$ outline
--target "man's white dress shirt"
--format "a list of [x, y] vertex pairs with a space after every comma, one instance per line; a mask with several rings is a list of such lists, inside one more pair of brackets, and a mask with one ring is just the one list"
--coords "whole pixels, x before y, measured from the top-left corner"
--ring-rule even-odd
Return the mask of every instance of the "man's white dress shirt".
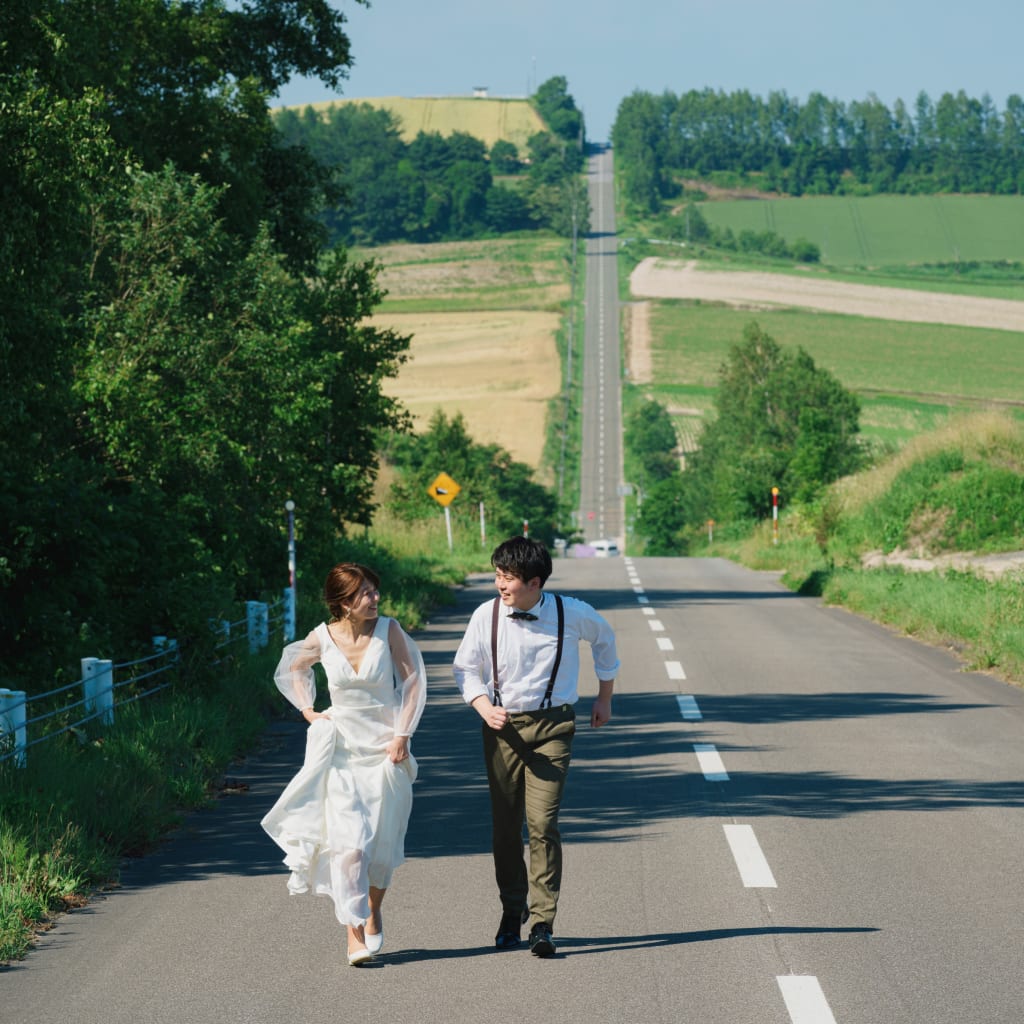
[[[503, 706], [511, 713], [537, 710], [541, 706], [555, 661], [557, 646], [557, 612], [553, 594], [543, 593], [540, 602], [528, 611], [538, 616], [536, 621], [512, 619], [509, 614], [516, 609], [501, 605], [498, 614], [498, 681]], [[577, 703], [580, 664], [579, 643], [584, 640], [591, 645], [595, 673], [600, 681], [614, 679], [620, 666], [613, 631], [605, 619], [591, 606], [582, 600], [563, 595], [564, 621], [563, 651], [552, 696], [552, 706]], [[475, 610], [456, 654], [454, 665], [455, 679], [467, 704], [484, 694], [493, 702], [491, 638], [493, 601], [487, 601]]]

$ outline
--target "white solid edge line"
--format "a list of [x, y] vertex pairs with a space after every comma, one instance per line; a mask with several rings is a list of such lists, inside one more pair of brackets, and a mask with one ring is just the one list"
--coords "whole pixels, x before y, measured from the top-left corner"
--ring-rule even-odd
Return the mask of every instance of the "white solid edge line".
[[837, 1024], [816, 977], [790, 975], [777, 977], [777, 981], [793, 1024]]
[[750, 825], [731, 825], [727, 824], [723, 827], [745, 888], [777, 888], [777, 884]]

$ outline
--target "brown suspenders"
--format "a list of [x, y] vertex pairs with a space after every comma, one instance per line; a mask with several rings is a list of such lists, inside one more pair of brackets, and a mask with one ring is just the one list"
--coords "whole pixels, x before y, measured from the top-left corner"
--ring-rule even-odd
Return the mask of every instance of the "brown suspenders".
[[[551, 674], [540, 709], [550, 708], [556, 678], [562, 655], [564, 636], [564, 611], [562, 599], [559, 594], [553, 594], [557, 612], [557, 644], [556, 655]], [[492, 677], [494, 695], [492, 703], [497, 706], [502, 706], [498, 675], [497, 638], [500, 600], [497, 596], [493, 601], [491, 633]]]

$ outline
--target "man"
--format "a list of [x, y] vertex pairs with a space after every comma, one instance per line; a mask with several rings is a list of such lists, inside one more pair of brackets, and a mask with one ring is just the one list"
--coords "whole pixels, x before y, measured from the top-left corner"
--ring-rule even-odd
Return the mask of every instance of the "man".
[[[483, 748], [491, 798], [493, 856], [503, 915], [494, 941], [499, 949], [520, 946], [522, 922], [530, 920], [529, 948], [538, 957], [552, 957], [556, 950], [552, 935], [562, 877], [562, 849], [557, 819], [571, 755], [580, 662], [579, 641], [589, 642], [600, 689], [591, 709], [591, 727], [601, 727], [610, 720], [613, 685], [619, 665], [612, 628], [587, 602], [542, 591], [553, 569], [550, 554], [541, 542], [517, 536], [499, 545], [491, 557], [499, 597], [476, 608], [455, 657], [454, 674], [464, 698], [483, 718]], [[525, 817], [529, 839], [529, 873], [524, 862], [522, 832]]]

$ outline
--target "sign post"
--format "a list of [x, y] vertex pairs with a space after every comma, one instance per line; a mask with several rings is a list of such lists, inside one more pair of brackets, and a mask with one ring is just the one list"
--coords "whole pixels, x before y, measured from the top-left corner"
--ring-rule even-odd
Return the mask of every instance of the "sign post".
[[449, 552], [453, 551], [453, 540], [449, 506], [462, 488], [453, 479], [442, 471], [428, 488], [428, 492], [444, 509]]
[[778, 545], [778, 503], [779, 487], [772, 487], [773, 521], [773, 544]]

